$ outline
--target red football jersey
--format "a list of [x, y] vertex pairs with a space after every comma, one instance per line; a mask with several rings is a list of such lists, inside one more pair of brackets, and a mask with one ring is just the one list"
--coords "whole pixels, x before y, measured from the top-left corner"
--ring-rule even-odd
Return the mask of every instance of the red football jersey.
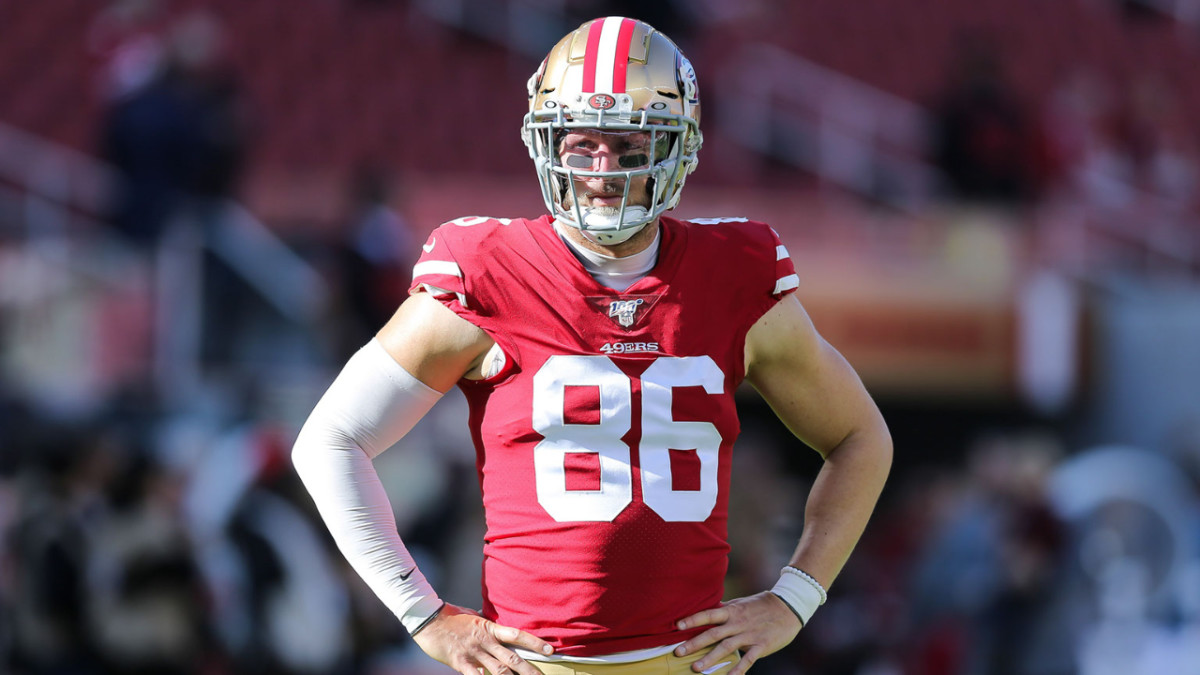
[[744, 338], [755, 321], [798, 283], [791, 261], [771, 227], [742, 219], [685, 222], [663, 217], [659, 259], [650, 273], [622, 293], [597, 284], [555, 232], [549, 215], [536, 220], [467, 218], [445, 224], [432, 233], [414, 270], [412, 291], [429, 290], [451, 309], [488, 333], [507, 355], [504, 370], [485, 381], [459, 381], [467, 397], [486, 518], [483, 573], [483, 615], [502, 624], [522, 628], [552, 643], [560, 655], [592, 656], [672, 644], [699, 631], [677, 631], [677, 620], [720, 603], [727, 566], [727, 516], [731, 448], [740, 428], [733, 394], [744, 376]]

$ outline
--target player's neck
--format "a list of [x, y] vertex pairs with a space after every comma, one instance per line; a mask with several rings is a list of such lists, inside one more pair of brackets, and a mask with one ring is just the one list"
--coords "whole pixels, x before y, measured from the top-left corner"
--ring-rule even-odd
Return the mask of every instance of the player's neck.
[[621, 257], [614, 256], [609, 252], [613, 247], [594, 246], [586, 248], [581, 242], [588, 241], [574, 228], [556, 224], [556, 231], [585, 269], [598, 283], [621, 292], [646, 275], [657, 264], [659, 238], [657, 224], [638, 233], [635, 237], [649, 235], [649, 241], [641, 245], [637, 251]]
[[624, 242], [614, 245], [603, 245], [586, 238], [581, 231], [573, 227], [567, 226], [561, 226], [556, 220], [555, 229], [576, 248], [585, 250], [612, 259], [617, 259], [631, 257], [646, 250], [658, 241], [659, 221], [655, 220]]

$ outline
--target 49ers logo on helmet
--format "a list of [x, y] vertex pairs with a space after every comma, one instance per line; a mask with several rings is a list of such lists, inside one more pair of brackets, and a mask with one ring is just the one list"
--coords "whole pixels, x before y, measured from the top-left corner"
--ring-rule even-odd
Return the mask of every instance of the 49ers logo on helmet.
[[595, 94], [588, 99], [588, 104], [591, 108], [599, 110], [606, 110], [616, 106], [616, 100], [612, 95], [601, 93], [599, 94]]
[[685, 101], [691, 105], [695, 105], [699, 104], [699, 100], [698, 81], [693, 67], [689, 60], [680, 53], [677, 54], [677, 69], [679, 85]]

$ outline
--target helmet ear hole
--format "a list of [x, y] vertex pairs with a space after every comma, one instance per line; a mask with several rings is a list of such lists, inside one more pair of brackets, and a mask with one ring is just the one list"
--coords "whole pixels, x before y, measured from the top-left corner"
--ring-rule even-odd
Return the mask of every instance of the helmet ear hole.
[[690, 155], [693, 155], [698, 152], [702, 144], [703, 139], [699, 129], [695, 129], [691, 133], [687, 134], [685, 141], [684, 152]]

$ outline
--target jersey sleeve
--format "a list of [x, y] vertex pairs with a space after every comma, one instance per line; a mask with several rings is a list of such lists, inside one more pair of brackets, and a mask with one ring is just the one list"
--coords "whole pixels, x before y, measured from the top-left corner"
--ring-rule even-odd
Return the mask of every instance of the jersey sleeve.
[[773, 228], [769, 228], [775, 251], [775, 282], [772, 292], [772, 297], [776, 300], [782, 299], [785, 295], [795, 292], [799, 285], [799, 278], [795, 270], [793, 262], [787, 249], [781, 241], [777, 232]]
[[444, 303], [454, 301], [465, 307], [467, 303], [463, 272], [457, 258], [452, 251], [442, 226], [435, 230], [422, 247], [422, 253], [414, 266], [409, 294], [426, 292]]
[[795, 292], [800, 283], [789, 252], [773, 228], [761, 222], [750, 221], [740, 225], [740, 231], [745, 235], [744, 258], [740, 268], [747, 271], [744, 289], [746, 300], [744, 308], [748, 328], [787, 295]]
[[496, 247], [503, 247], [503, 243], [496, 241], [497, 228], [508, 225], [499, 219], [472, 217], [446, 223], [434, 230], [422, 247], [422, 253], [414, 266], [408, 294], [427, 293], [455, 313], [486, 332], [499, 346], [505, 357], [503, 370], [486, 379], [492, 381], [506, 375], [514, 367], [519, 351], [505, 327], [496, 305], [497, 284], [494, 271]]

